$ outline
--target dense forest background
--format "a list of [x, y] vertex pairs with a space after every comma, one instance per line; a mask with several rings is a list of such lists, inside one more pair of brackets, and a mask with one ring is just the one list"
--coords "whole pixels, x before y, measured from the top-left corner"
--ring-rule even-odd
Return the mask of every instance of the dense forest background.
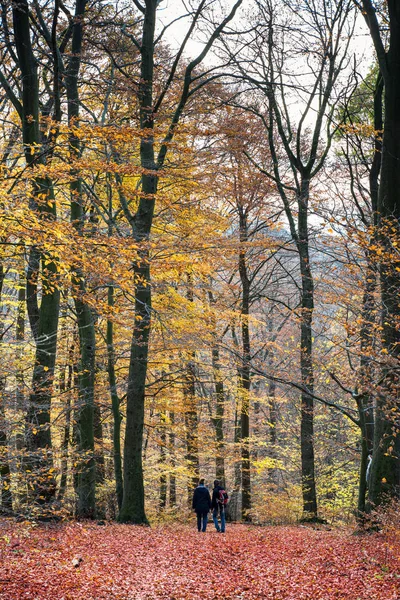
[[264, 524], [323, 519], [330, 522], [357, 519], [399, 495], [400, 211], [400, 68], [400, 8], [397, 3], [344, 0], [239, 0], [233, 5], [203, 0], [169, 6], [154, 0], [126, 2], [1, 0], [0, 73], [1, 136], [0, 249], [1, 344], [0, 387], [0, 510], [5, 514], [110, 518], [136, 523], [183, 517], [199, 476], [222, 479], [230, 495], [229, 517]]

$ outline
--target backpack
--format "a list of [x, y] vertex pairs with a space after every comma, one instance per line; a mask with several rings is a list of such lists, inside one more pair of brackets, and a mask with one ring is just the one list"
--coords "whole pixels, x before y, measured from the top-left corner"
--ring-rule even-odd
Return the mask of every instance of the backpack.
[[220, 489], [217, 498], [217, 504], [221, 505], [222, 506], [226, 506], [229, 500], [227, 492], [223, 489]]

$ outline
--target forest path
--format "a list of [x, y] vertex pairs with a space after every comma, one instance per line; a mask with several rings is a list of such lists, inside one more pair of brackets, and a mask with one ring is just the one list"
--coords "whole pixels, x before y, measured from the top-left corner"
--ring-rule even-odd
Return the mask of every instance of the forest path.
[[153, 599], [186, 600], [236, 599], [247, 600], [400, 600], [400, 544], [398, 534], [390, 538], [386, 535], [352, 536], [350, 532], [318, 530], [304, 527], [255, 527], [240, 525], [228, 525], [226, 534], [218, 534], [210, 523], [206, 533], [198, 533], [194, 526], [168, 526], [151, 528], [113, 524], [102, 526], [86, 522], [36, 526], [4, 520], [0, 524], [0, 600], [149, 600]]

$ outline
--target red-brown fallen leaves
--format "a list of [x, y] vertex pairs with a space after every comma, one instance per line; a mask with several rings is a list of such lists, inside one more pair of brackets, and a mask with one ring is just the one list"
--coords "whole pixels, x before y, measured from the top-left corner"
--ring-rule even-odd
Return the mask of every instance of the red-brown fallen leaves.
[[[76, 523], [53, 526], [29, 526], [2, 521], [0, 525], [0, 600], [148, 600], [152, 599], [187, 600], [237, 599], [242, 600], [400, 600], [400, 547], [380, 534], [358, 537], [341, 532], [318, 531], [306, 528], [284, 527], [255, 528], [239, 525], [228, 526], [226, 535], [218, 535], [212, 527], [204, 534], [184, 526], [148, 528], [116, 524], [100, 527], [90, 523]], [[77, 555], [82, 559], [77, 567], [72, 563]]]

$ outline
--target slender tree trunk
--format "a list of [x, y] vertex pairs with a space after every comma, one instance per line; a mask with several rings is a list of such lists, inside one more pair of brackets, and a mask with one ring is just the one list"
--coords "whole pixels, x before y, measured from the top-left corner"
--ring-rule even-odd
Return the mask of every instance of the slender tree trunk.
[[250, 280], [249, 280], [245, 245], [248, 240], [247, 218], [246, 213], [242, 206], [239, 206], [240, 232], [239, 271], [242, 287], [241, 319], [242, 351], [241, 363], [239, 367], [239, 379], [241, 402], [241, 413], [240, 417], [241, 429], [241, 460], [242, 474], [241, 489], [242, 493], [241, 504], [242, 519], [250, 521], [251, 495], [250, 456], [250, 444], [249, 440], [250, 432], [250, 420], [249, 416], [250, 406], [250, 388], [251, 384], [250, 369], [250, 362], [251, 358], [250, 349], [249, 315], [250, 309]]
[[[77, 423], [77, 438], [79, 454], [79, 464], [77, 476], [77, 517], [90, 518], [95, 518], [95, 490], [96, 474], [94, 454], [94, 397], [96, 344], [94, 318], [91, 309], [84, 300], [86, 285], [83, 273], [79, 267], [74, 267], [73, 272], [74, 298], [79, 333], [80, 351], [79, 396]], [[78, 127], [79, 123], [79, 97], [78, 80], [81, 62], [83, 33], [82, 23], [86, 7], [87, 0], [76, 0], [72, 38], [71, 53], [66, 71], [65, 82], [68, 105], [68, 122], [70, 126]], [[79, 178], [75, 178], [70, 185], [71, 195], [71, 221], [79, 234], [84, 236], [82, 184]], [[81, 148], [79, 138], [71, 131], [69, 137], [70, 158], [74, 160], [80, 157]], [[75, 176], [74, 170], [70, 175]]]
[[[39, 250], [31, 249], [30, 265], [37, 275], [41, 258], [42, 258], [42, 297], [40, 311], [37, 307], [36, 290], [28, 289], [28, 306], [34, 307], [29, 318], [33, 315], [34, 323], [32, 328], [36, 341], [36, 352], [31, 391], [26, 421], [26, 439], [27, 453], [26, 468], [30, 481], [31, 496], [40, 505], [46, 505], [54, 498], [56, 486], [53, 471], [53, 464], [50, 429], [50, 411], [57, 343], [57, 334], [59, 310], [59, 292], [56, 281], [57, 267], [54, 261], [49, 263], [47, 258], [41, 257]], [[39, 90], [36, 60], [33, 53], [29, 20], [29, 8], [27, 0], [22, 0], [13, 7], [14, 37], [21, 75], [22, 89], [22, 102], [20, 114], [22, 125], [24, 152], [27, 165], [32, 167], [38, 163], [46, 161], [40, 149], [41, 145], [39, 126]], [[36, 178], [33, 183], [33, 195], [30, 207], [44, 217], [44, 221], [55, 218], [55, 206], [54, 195], [51, 183], [48, 179]], [[36, 282], [29, 279], [29, 283], [35, 288]]]
[[123, 499], [118, 518], [119, 522], [130, 522], [138, 524], [147, 524], [144, 503], [144, 485], [143, 478], [142, 449], [144, 422], [145, 387], [148, 361], [148, 350], [150, 327], [151, 296], [150, 281], [150, 271], [147, 257], [143, 257], [141, 267], [136, 269], [136, 289], [135, 312], [136, 318], [131, 347], [128, 381], [126, 423], [124, 451], [124, 480]]
[[53, 474], [53, 460], [50, 424], [50, 413], [53, 390], [57, 343], [57, 334], [59, 311], [59, 290], [55, 289], [53, 279], [56, 272], [56, 265], [52, 263], [43, 268], [42, 296], [38, 328], [38, 335], [32, 381], [32, 391], [29, 397], [28, 410], [26, 418], [26, 444], [27, 450], [26, 469], [29, 473], [30, 487], [34, 501], [40, 505], [45, 506], [54, 498], [56, 490], [56, 484]]
[[[185, 422], [186, 448], [186, 459], [188, 468], [190, 472], [188, 484], [188, 506], [191, 506], [194, 488], [198, 485], [200, 467], [199, 462], [198, 418], [197, 409], [196, 384], [196, 369], [195, 365], [196, 357], [195, 352], [189, 352], [187, 361], [184, 368], [184, 388]], [[188, 281], [187, 298], [190, 302], [194, 302], [192, 273], [188, 273]]]
[[382, 148], [382, 158], [378, 199], [378, 217], [379, 239], [381, 250], [380, 276], [382, 309], [381, 321], [382, 333], [382, 346], [387, 358], [387, 364], [384, 370], [381, 391], [376, 398], [375, 422], [373, 452], [369, 478], [369, 509], [392, 497], [400, 497], [400, 437], [399, 433], [400, 393], [400, 381], [396, 370], [400, 354], [400, 329], [398, 325], [400, 314], [400, 264], [397, 247], [400, 237], [400, 171], [399, 167], [400, 153], [400, 114], [398, 109], [400, 100], [400, 4], [395, 0], [387, 0], [389, 40], [383, 42], [374, 4], [369, 0], [362, 0], [363, 15], [370, 30], [384, 84], [384, 120]]
[[100, 484], [104, 483], [105, 477], [105, 460], [103, 447], [104, 443], [103, 436], [103, 428], [101, 410], [99, 403], [95, 402], [94, 407], [94, 436], [97, 449], [95, 450], [96, 484]]
[[314, 306], [314, 286], [311, 268], [309, 251], [308, 222], [309, 178], [303, 177], [301, 183], [301, 193], [298, 198], [299, 211], [298, 216], [298, 240], [297, 244], [299, 254], [301, 278], [301, 315], [300, 338], [300, 358], [301, 380], [304, 390], [301, 395], [301, 453], [302, 475], [303, 515], [305, 519], [312, 519], [317, 517], [317, 503], [314, 464], [314, 401], [313, 397], [314, 387], [312, 323]]
[[374, 148], [374, 154], [369, 176], [369, 180], [372, 214], [372, 222], [374, 229], [366, 255], [366, 269], [362, 309], [362, 324], [360, 332], [360, 348], [361, 352], [360, 371], [360, 386], [362, 391], [357, 401], [361, 434], [361, 451], [358, 505], [358, 517], [363, 523], [366, 507], [366, 495], [368, 487], [367, 476], [368, 461], [373, 452], [374, 424], [373, 395], [371, 391], [374, 370], [372, 358], [375, 342], [376, 309], [375, 294], [378, 282], [377, 266], [374, 260], [374, 254], [371, 249], [377, 242], [379, 179], [382, 151], [383, 107], [382, 99], [383, 91], [383, 78], [379, 71], [374, 92], [374, 129], [375, 133]]
[[[2, 377], [0, 380], [0, 488], [1, 486], [0, 495], [1, 502], [0, 511], [1, 513], [12, 514], [13, 508], [13, 501], [11, 489], [11, 475], [8, 454], [8, 440], [6, 422], [5, 408], [4, 404], [5, 400], [5, 383]], [[0, 305], [1, 301], [4, 278], [4, 268], [2, 264], [0, 266]], [[1, 334], [3, 334], [3, 323], [0, 321], [0, 326]]]
[[[169, 124], [168, 130], [155, 161], [154, 134], [154, 118], [165, 95], [162, 91], [155, 107], [153, 104], [154, 40], [158, 0], [145, 0], [143, 8], [142, 31], [142, 38], [140, 46], [141, 60], [141, 71], [138, 89], [140, 116], [140, 127], [143, 134], [140, 141], [141, 187], [136, 215], [131, 214], [127, 205], [122, 208], [132, 228], [132, 236], [139, 246], [140, 260], [134, 263], [133, 268], [135, 280], [135, 322], [133, 331], [128, 379], [126, 429], [124, 452], [124, 488], [123, 501], [118, 519], [122, 522], [147, 523], [144, 504], [144, 495], [142, 453], [145, 395], [145, 386], [147, 373], [149, 340], [151, 323], [151, 294], [149, 241], [153, 219], [155, 201], [158, 185], [158, 170], [164, 166], [169, 144], [173, 139], [176, 128], [189, 97], [193, 71], [203, 60], [215, 39], [220, 35], [224, 27], [233, 17], [241, 2], [238, 0], [229, 14], [213, 32], [203, 50], [196, 59], [190, 62], [185, 72], [181, 96]], [[176, 64], [170, 72], [170, 78], [164, 92], [174, 78]], [[197, 20], [203, 4], [200, 4], [194, 19]]]
[[167, 503], [167, 478], [165, 470], [166, 468], [166, 438], [165, 419], [164, 415], [160, 414], [160, 444], [159, 465], [161, 473], [159, 480], [159, 506], [161, 510], [165, 510]]
[[118, 519], [122, 522], [130, 522], [140, 524], [147, 524], [144, 503], [144, 494], [142, 450], [145, 398], [145, 389], [148, 361], [148, 351], [151, 322], [151, 293], [149, 251], [148, 243], [152, 224], [158, 181], [156, 170], [153, 133], [154, 125], [152, 110], [153, 98], [154, 40], [157, 0], [147, 0], [144, 17], [141, 50], [141, 75], [139, 88], [140, 126], [147, 133], [141, 138], [140, 149], [141, 167], [146, 170], [141, 179], [141, 192], [138, 209], [131, 223], [134, 240], [140, 245], [141, 261], [134, 264], [135, 291], [135, 320], [132, 339], [128, 380], [126, 426], [124, 453], [124, 484], [123, 501]]
[[216, 453], [215, 457], [216, 479], [225, 482], [225, 470], [224, 445], [225, 447], [223, 426], [225, 409], [225, 397], [224, 386], [221, 373], [219, 350], [218, 344], [212, 347], [212, 362], [214, 377], [216, 400], [216, 406], [214, 422], [216, 441]]
[[[176, 465], [175, 456], [175, 435], [174, 430], [175, 420], [175, 416], [174, 412], [170, 412], [169, 414], [171, 426], [171, 431], [169, 435], [170, 459], [172, 469], [174, 469]], [[175, 507], [177, 503], [176, 481], [176, 477], [173, 470], [170, 474], [169, 481], [169, 503], [170, 507]]]
[[68, 362], [67, 369], [68, 374], [66, 383], [64, 384], [65, 388], [64, 390], [65, 398], [65, 419], [62, 443], [61, 446], [61, 466], [60, 471], [61, 475], [58, 496], [60, 502], [63, 498], [67, 487], [68, 469], [69, 444], [71, 432], [71, 397], [73, 393], [73, 381], [74, 359], [74, 344], [72, 344], [68, 353]]
[[4, 382], [1, 380], [0, 385], [1, 398], [0, 396], [0, 484], [1, 488], [0, 499], [1, 499], [0, 512], [4, 514], [11, 515], [13, 511], [13, 501], [11, 489], [11, 474], [8, 455], [8, 439], [6, 427], [6, 419], [4, 403]]
[[369, 261], [366, 273], [365, 289], [363, 297], [362, 325], [360, 332], [360, 348], [361, 352], [360, 371], [360, 383], [361, 392], [357, 399], [357, 404], [361, 434], [361, 449], [360, 472], [358, 500], [358, 512], [362, 520], [366, 507], [367, 475], [368, 457], [372, 454], [373, 448], [374, 426], [373, 401], [373, 395], [371, 389], [373, 366], [372, 356], [374, 341], [375, 317], [375, 300], [374, 295], [377, 283], [377, 276], [375, 266]]
[[[112, 405], [113, 421], [113, 448], [114, 470], [116, 489], [116, 493], [118, 509], [120, 509], [122, 504], [123, 492], [122, 460], [121, 451], [121, 424], [120, 401], [118, 396], [115, 369], [114, 331], [113, 320], [107, 319], [107, 346], [108, 372], [110, 392]], [[108, 288], [108, 307], [114, 307], [114, 288], [111, 284]]]
[[[226, 516], [232, 521], [238, 521], [241, 517], [241, 500], [242, 470], [242, 458], [241, 458], [240, 450], [235, 452], [234, 473], [233, 489], [231, 495], [230, 501], [227, 507]], [[241, 447], [241, 399], [238, 393], [236, 396], [235, 416], [234, 427], [234, 437], [233, 439], [235, 448]], [[240, 375], [238, 371], [238, 382], [240, 379]]]
[[[278, 457], [277, 452], [277, 412], [276, 389], [276, 381], [270, 380], [268, 388], [268, 397], [269, 419], [268, 429], [270, 449], [270, 455], [273, 461], [276, 461]], [[276, 467], [272, 466], [269, 470], [269, 475], [271, 483], [276, 484], [278, 483], [278, 478], [277, 476], [278, 472]]]
[[187, 491], [188, 493], [188, 504], [190, 507], [194, 489], [197, 486], [199, 478], [199, 458], [198, 435], [198, 427], [197, 400], [195, 390], [195, 354], [190, 352], [190, 358], [185, 367], [184, 401], [185, 403], [185, 425], [186, 447], [186, 458], [187, 466], [190, 472]]
[[94, 448], [94, 386], [95, 364], [95, 338], [93, 318], [91, 311], [86, 304], [76, 297], [75, 302], [79, 332], [80, 350], [80, 359], [78, 380], [79, 392], [76, 421], [78, 454], [77, 487], [77, 516], [83, 518], [95, 518], [95, 471]]
[[[211, 355], [216, 401], [215, 415], [212, 419], [215, 431], [216, 445], [215, 459], [216, 475], [216, 479], [225, 482], [224, 438], [224, 433], [223, 429], [225, 406], [225, 398], [224, 385], [221, 370], [219, 344], [216, 332], [216, 324], [213, 312], [211, 325], [212, 329], [213, 341], [211, 351]], [[209, 300], [211, 308], [214, 302], [213, 296], [211, 290], [209, 292]]]
[[[25, 339], [25, 309], [26, 303], [25, 274], [20, 273], [19, 278], [18, 301], [16, 326], [16, 330], [15, 334], [17, 343], [16, 358], [17, 363], [16, 380], [15, 410], [19, 413], [26, 411], [25, 400], [25, 386], [23, 364], [23, 343]], [[16, 450], [22, 450], [25, 442], [23, 430], [17, 429], [15, 438]]]

